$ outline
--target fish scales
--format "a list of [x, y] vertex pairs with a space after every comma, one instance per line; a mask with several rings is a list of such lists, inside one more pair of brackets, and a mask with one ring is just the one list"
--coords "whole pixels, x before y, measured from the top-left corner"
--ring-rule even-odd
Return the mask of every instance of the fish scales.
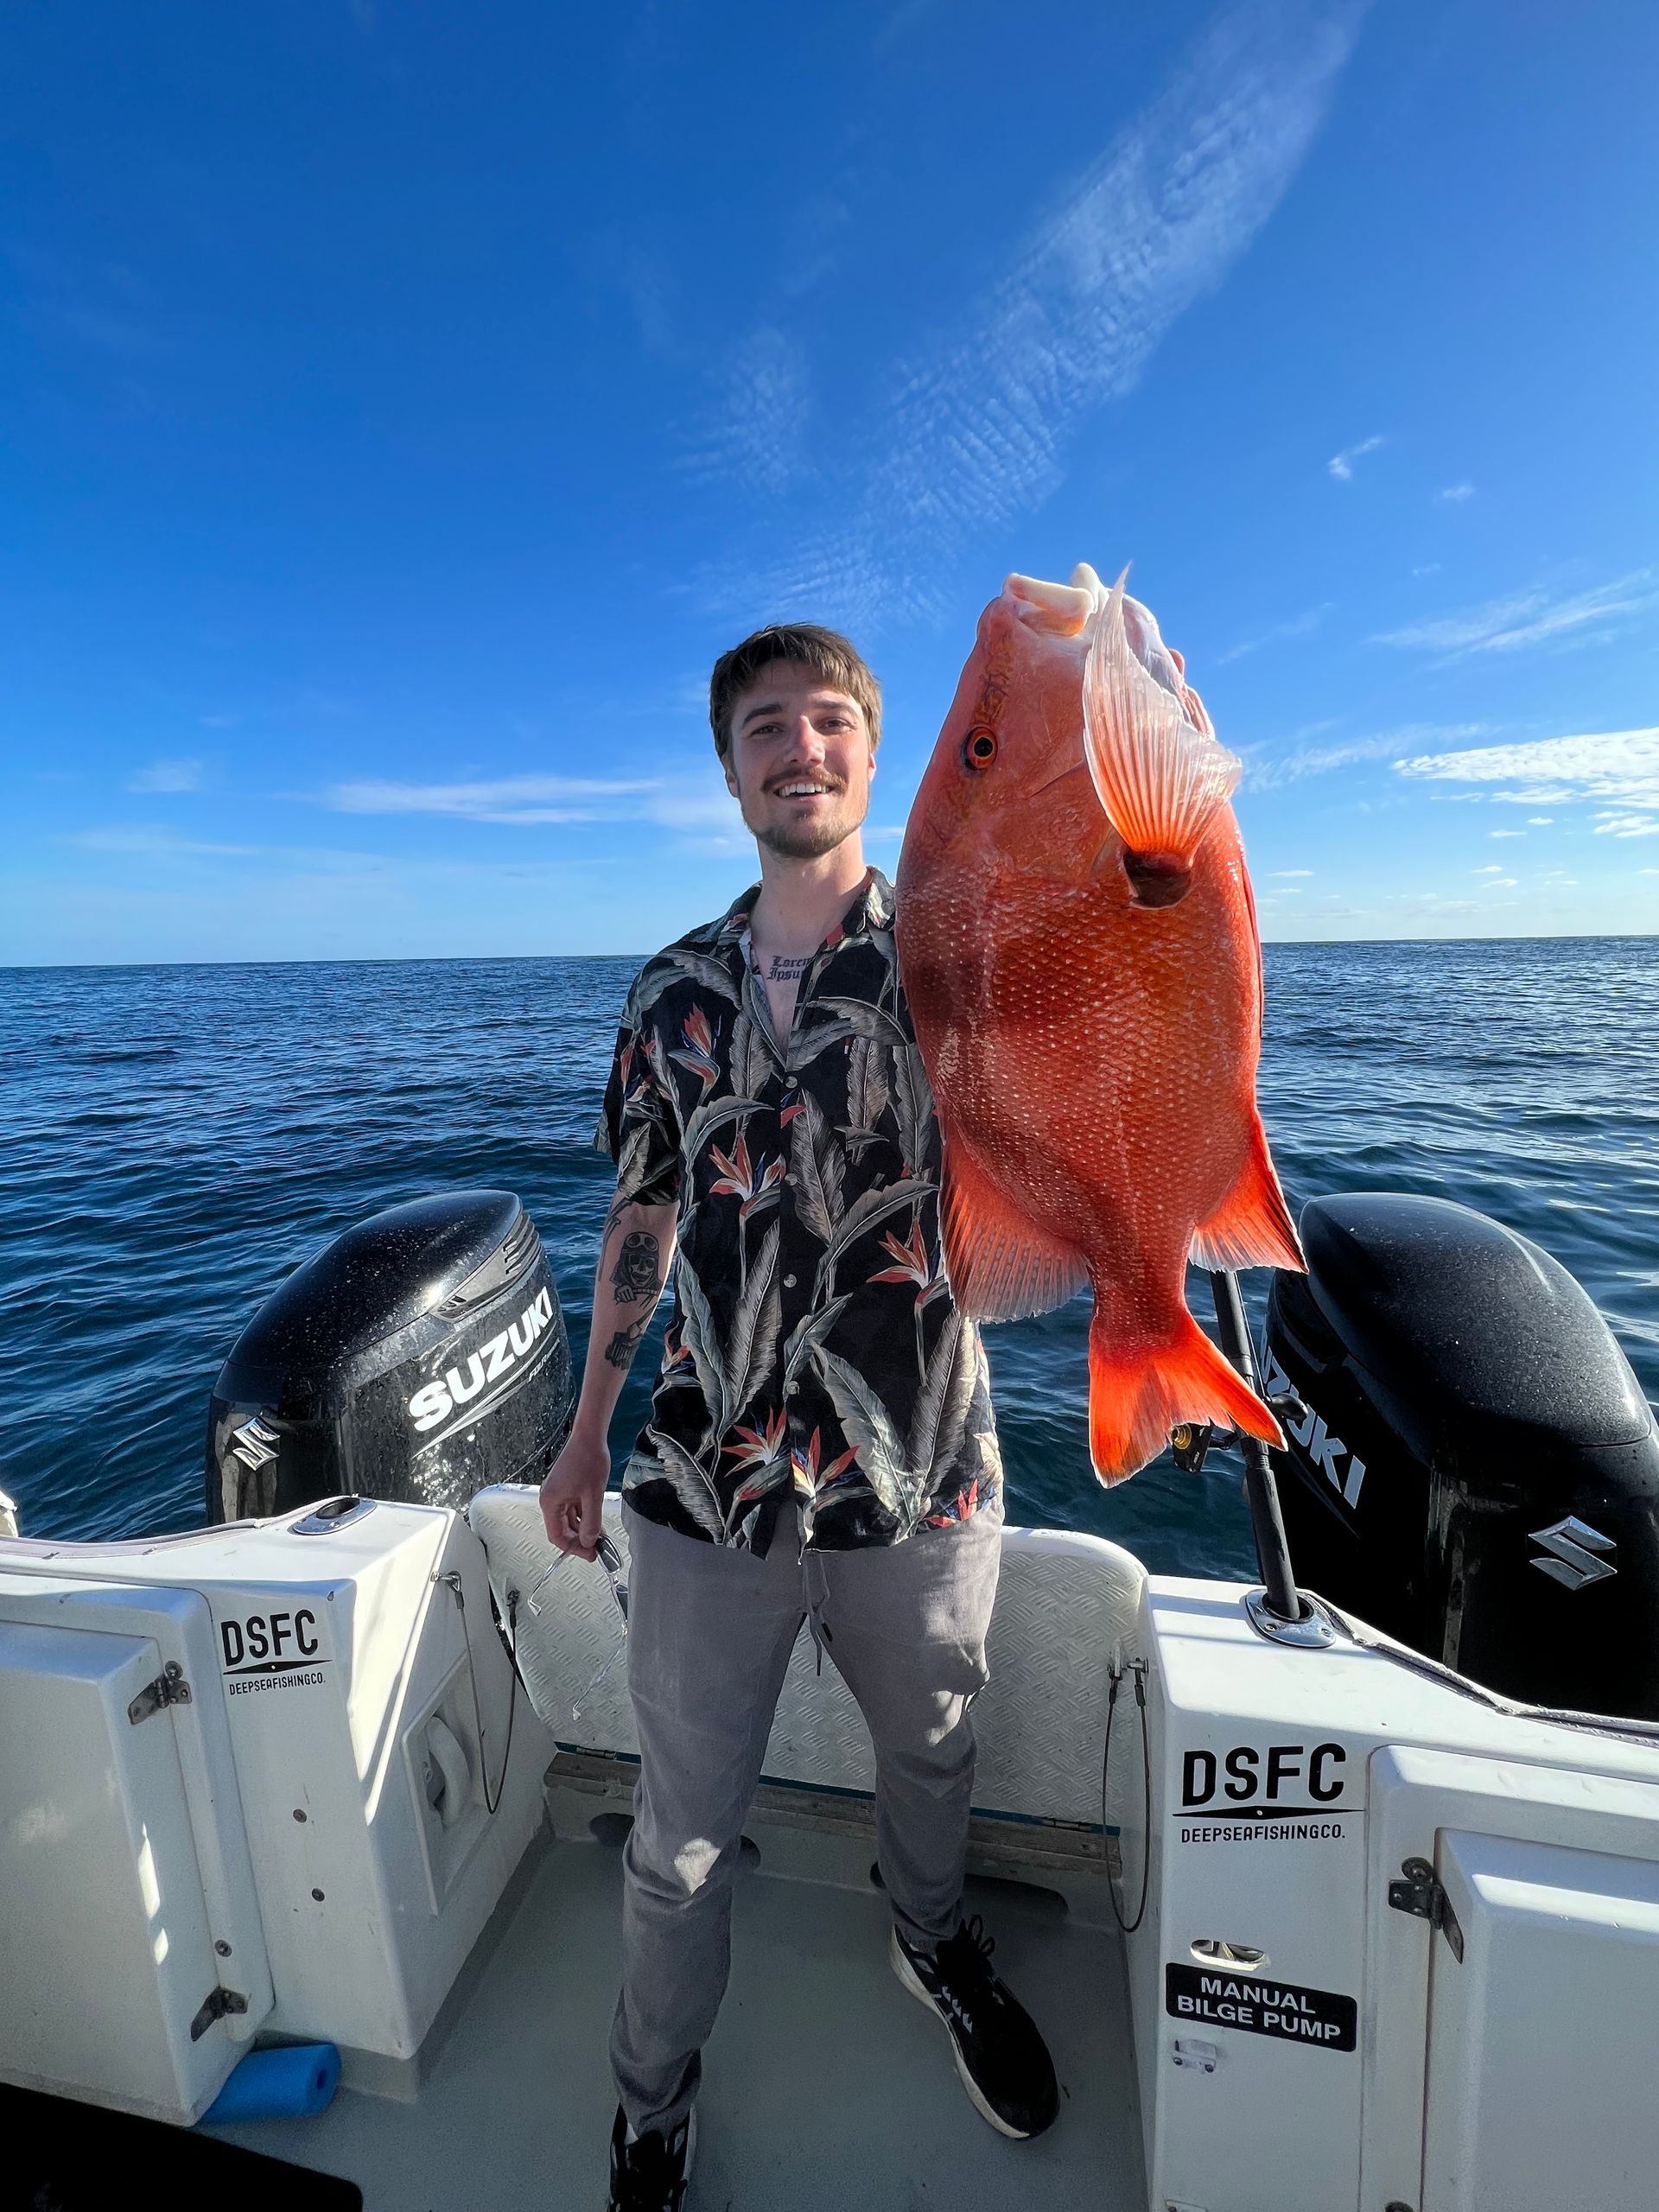
[[1282, 1443], [1274, 1418], [1198, 1329], [1184, 1303], [1185, 1263], [1300, 1265], [1300, 1251], [1267, 1147], [1254, 1096], [1262, 1011], [1259, 940], [1240, 835], [1226, 797], [1237, 772], [1148, 613], [1080, 569], [1070, 587], [1014, 577], [987, 610], [910, 818], [899, 872], [898, 940], [904, 983], [944, 1133], [944, 1240], [952, 1288], [966, 1312], [985, 1320], [1046, 1310], [1088, 1282], [1095, 1302], [1090, 1335], [1090, 1456], [1103, 1482], [1119, 1480], [1156, 1455], [1178, 1421], [1215, 1421]]

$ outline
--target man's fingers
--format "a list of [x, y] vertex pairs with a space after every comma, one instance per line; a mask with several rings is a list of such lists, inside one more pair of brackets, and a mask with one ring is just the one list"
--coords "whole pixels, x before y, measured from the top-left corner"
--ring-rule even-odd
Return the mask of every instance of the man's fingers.
[[597, 1540], [602, 1530], [602, 1503], [600, 1497], [585, 1493], [574, 1503], [574, 1530], [577, 1545], [585, 1558], [591, 1560], [597, 1556]]

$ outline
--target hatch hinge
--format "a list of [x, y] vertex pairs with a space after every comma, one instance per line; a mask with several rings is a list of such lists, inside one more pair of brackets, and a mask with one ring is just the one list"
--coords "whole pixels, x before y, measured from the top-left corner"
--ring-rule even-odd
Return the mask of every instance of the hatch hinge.
[[1444, 1935], [1455, 1959], [1461, 1965], [1465, 1949], [1462, 1932], [1446, 1891], [1427, 1859], [1412, 1856], [1402, 1862], [1402, 1878], [1389, 1881], [1387, 1901], [1391, 1909], [1427, 1920]]
[[162, 1675], [143, 1688], [130, 1703], [127, 1710], [130, 1724], [135, 1726], [168, 1707], [188, 1704], [193, 1700], [191, 1688], [178, 1662], [168, 1662]]
[[216, 2021], [229, 2015], [245, 2015], [248, 2010], [248, 1999], [244, 1993], [217, 1986], [203, 2001], [191, 2024], [190, 2035], [193, 2042], [199, 2040]]

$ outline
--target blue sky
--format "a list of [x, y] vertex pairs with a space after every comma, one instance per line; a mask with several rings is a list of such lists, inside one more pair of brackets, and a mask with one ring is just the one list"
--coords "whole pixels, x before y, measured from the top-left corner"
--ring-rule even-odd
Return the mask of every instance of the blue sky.
[[8, 10], [0, 41], [0, 382], [6, 791], [0, 959], [15, 963], [646, 950], [724, 905], [750, 871], [708, 743], [702, 691], [713, 657], [757, 622], [791, 614], [848, 627], [887, 685], [872, 851], [887, 865], [982, 605], [1007, 572], [1131, 571], [1248, 771], [1238, 805], [1269, 938], [1529, 934], [1659, 928], [1659, 291], [1652, 279], [1659, 137], [1643, 124], [1659, 53], [1651, 7], [1507, 0], [1281, 0], [1144, 6], [847, 0], [798, 10], [681, 5], [105, 4]]

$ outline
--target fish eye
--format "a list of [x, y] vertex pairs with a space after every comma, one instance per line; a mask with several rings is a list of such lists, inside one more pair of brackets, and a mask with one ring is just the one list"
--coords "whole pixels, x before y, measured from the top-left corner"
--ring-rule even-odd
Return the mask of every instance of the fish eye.
[[970, 731], [963, 747], [963, 758], [965, 766], [976, 771], [982, 771], [988, 768], [996, 757], [999, 741], [995, 731], [982, 725]]

